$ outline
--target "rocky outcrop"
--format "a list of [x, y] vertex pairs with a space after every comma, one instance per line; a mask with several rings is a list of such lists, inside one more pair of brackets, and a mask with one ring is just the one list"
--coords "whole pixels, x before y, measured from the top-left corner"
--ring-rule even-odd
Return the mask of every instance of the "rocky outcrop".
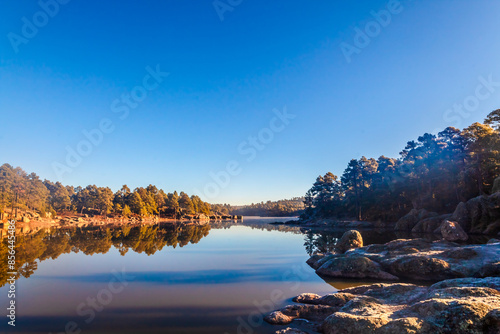
[[452, 215], [450, 214], [445, 214], [447, 215], [442, 215], [424, 219], [419, 221], [411, 231], [413, 233], [434, 233], [434, 231], [438, 228], [439, 228], [443, 221], [450, 219]]
[[324, 276], [334, 277], [355, 278], [361, 279], [365, 278], [387, 280], [397, 280], [399, 278], [384, 271], [379, 263], [373, 261], [366, 257], [361, 256], [351, 257], [333, 257], [327, 261], [316, 270], [317, 274]]
[[311, 256], [307, 263], [316, 270], [317, 275], [326, 277], [349, 278], [370, 278], [382, 280], [396, 280], [401, 279], [430, 281], [466, 277], [483, 277], [500, 274], [500, 266], [497, 265], [500, 260], [500, 243], [493, 243], [477, 245], [461, 245], [443, 240], [434, 242], [423, 239], [398, 239], [385, 244], [376, 244], [349, 250], [344, 254], [318, 254]]
[[395, 226], [395, 231], [411, 231], [414, 233], [431, 233], [434, 231], [440, 234], [440, 231], [436, 231], [443, 221], [448, 220], [458, 223], [466, 233], [477, 234], [496, 234], [500, 233], [500, 192], [498, 191], [489, 196], [484, 195], [472, 199], [466, 202], [459, 203], [452, 214], [444, 215], [439, 216], [437, 213], [429, 212], [424, 209], [419, 210], [413, 209], [405, 216], [398, 221]]
[[460, 203], [457, 207], [450, 220], [458, 222], [467, 233], [473, 233], [496, 234], [500, 231], [500, 192], [497, 192], [489, 196], [480, 196], [472, 199], [465, 203]]
[[[300, 300], [309, 304], [290, 306], [272, 313], [265, 320], [274, 324], [288, 324], [293, 321], [288, 315], [291, 308], [308, 309], [303, 315], [315, 323], [317, 330], [325, 334], [357, 334], [372, 333], [379, 334], [402, 333], [434, 333], [451, 334], [480, 333], [499, 333], [500, 317], [500, 277], [490, 277], [481, 279], [473, 278], [446, 280], [428, 287], [424, 287], [411, 284], [376, 284], [346, 289], [327, 296], [314, 298], [310, 295], [306, 299], [299, 296], [294, 300]], [[285, 322], [272, 320], [284, 319]], [[298, 318], [303, 314], [294, 314]], [[327, 301], [335, 300], [334, 304]]]
[[468, 238], [468, 236], [462, 228], [458, 223], [447, 220], [445, 220], [441, 225], [439, 228], [441, 234], [444, 240], [451, 241], [466, 241]]
[[340, 253], [344, 253], [349, 250], [361, 247], [363, 247], [363, 240], [361, 235], [358, 231], [354, 230], [350, 230], [350, 231], [345, 232], [335, 246], [336, 251]]
[[413, 208], [408, 214], [403, 217], [397, 222], [395, 226], [395, 230], [404, 231], [410, 231], [421, 221], [430, 218], [438, 216], [438, 214], [433, 212], [429, 212], [424, 209], [418, 210]]

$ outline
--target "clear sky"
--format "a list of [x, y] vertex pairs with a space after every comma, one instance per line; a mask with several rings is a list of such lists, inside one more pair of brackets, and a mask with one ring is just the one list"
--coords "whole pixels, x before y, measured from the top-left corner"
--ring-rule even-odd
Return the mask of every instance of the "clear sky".
[[[406, 143], [424, 133], [450, 126], [464, 127], [475, 121], [482, 121], [489, 112], [500, 107], [500, 36], [498, 29], [500, 1], [488, 0], [393, 1], [220, 0], [215, 6], [213, 0], [141, 1], [61, 0], [56, 7], [53, 0], [31, 1], [2, 1], [0, 24], [0, 163], [7, 162], [48, 179], [72, 185], [109, 186], [115, 191], [125, 183], [132, 188], [154, 184], [168, 191], [176, 190], [199, 195], [210, 202], [238, 204], [280, 199], [303, 195], [318, 175], [330, 171], [340, 176], [351, 158], [389, 156], [396, 157]], [[468, 104], [468, 111], [449, 110], [454, 104]], [[85, 155], [67, 162], [68, 150]], [[211, 172], [221, 176], [216, 188]], [[84, 131], [94, 134], [93, 143], [86, 138]], [[283, 117], [284, 108], [290, 116]]]

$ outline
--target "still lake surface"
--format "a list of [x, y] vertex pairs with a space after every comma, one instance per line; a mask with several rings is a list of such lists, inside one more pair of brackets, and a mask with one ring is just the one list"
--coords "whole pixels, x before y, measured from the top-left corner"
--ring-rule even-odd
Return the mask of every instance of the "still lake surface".
[[[331, 247], [344, 231], [308, 232], [296, 227], [267, 224], [273, 221], [289, 219], [245, 217], [244, 222], [215, 224], [202, 228], [172, 229], [168, 228], [156, 230], [136, 228], [126, 232], [102, 231], [53, 236], [47, 241], [50, 245], [28, 278], [18, 278], [16, 285], [17, 320], [15, 329], [7, 325], [6, 316], [0, 325], [0, 331], [11, 333], [80, 333], [128, 333], [132, 334], [151, 333], [199, 334], [226, 333], [271, 333], [283, 327], [267, 325], [262, 319], [262, 314], [291, 303], [291, 298], [303, 292], [322, 294], [332, 293], [340, 289], [361, 284], [364, 282], [324, 281], [305, 263], [311, 251]], [[366, 244], [388, 242], [396, 237], [385, 231], [362, 231]], [[8, 286], [4, 285], [0, 290], [0, 305], [6, 314]], [[62, 239], [66, 250], [58, 250]]]

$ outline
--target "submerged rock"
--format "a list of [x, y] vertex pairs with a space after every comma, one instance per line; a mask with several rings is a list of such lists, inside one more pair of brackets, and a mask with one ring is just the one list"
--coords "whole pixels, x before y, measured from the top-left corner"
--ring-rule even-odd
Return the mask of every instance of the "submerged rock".
[[[376, 284], [341, 290], [337, 293], [323, 297], [310, 299], [298, 298], [296, 300], [307, 300], [315, 304], [314, 307], [323, 306], [330, 311], [317, 312], [315, 321], [324, 334], [346, 334], [373, 333], [377, 334], [408, 333], [464, 333], [499, 333], [500, 327], [500, 277], [479, 279], [475, 278], [446, 280], [428, 287], [424, 287], [411, 284]], [[337, 295], [341, 295], [336, 299], [345, 301], [334, 306], [327, 304], [327, 300], [332, 300]], [[291, 305], [283, 309], [272, 313], [287, 313]]]

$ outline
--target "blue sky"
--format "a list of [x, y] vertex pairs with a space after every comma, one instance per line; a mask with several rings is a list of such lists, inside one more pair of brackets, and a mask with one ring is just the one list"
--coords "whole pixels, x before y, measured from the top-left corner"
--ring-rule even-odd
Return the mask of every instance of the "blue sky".
[[[500, 36], [497, 25], [500, 3], [493, 0], [471, 1], [401, 1], [399, 5], [392, 1], [244, 1], [224, 12], [222, 21], [212, 1], [60, 1], [68, 3], [47, 7], [53, 16], [43, 14], [41, 4], [12, 1], [4, 1], [0, 24], [0, 107], [2, 131], [0, 135], [0, 160], [65, 184], [109, 186], [115, 191], [125, 183], [131, 188], [155, 184], [167, 191], [178, 190], [196, 194], [213, 203], [241, 204], [303, 195], [318, 175], [329, 171], [341, 175], [350, 159], [362, 157], [396, 156], [406, 143], [424, 133], [448, 126], [464, 127], [475, 121], [482, 121], [487, 114], [500, 106], [500, 86], [483, 87], [480, 103], [469, 105], [470, 112], [461, 116], [449, 108], [466, 101], [473, 102], [477, 87], [485, 80], [500, 82]], [[356, 46], [355, 36], [369, 27], [376, 28], [373, 13], [388, 9], [398, 7], [390, 16], [390, 23], [370, 32], [369, 43], [350, 55], [350, 63], [344, 55], [340, 45]], [[70, 167], [66, 160], [68, 149], [76, 151], [86, 138], [83, 132], [98, 128], [103, 119], [111, 129], [87, 148], [89, 153]], [[111, 106], [133, 90], [146, 92], [147, 96], [129, 109], [126, 117]], [[169, 73], [155, 89], [143, 90], [143, 80], [149, 73], [146, 68]], [[293, 116], [283, 125], [273, 118], [285, 108]], [[251, 155], [249, 136], [260, 137], [266, 139]], [[26, 21], [39, 24], [36, 34], [25, 27]], [[216, 187], [213, 178], [214, 174], [224, 175]], [[149, 86], [154, 86], [154, 78], [147, 78]], [[231, 175], [225, 171], [232, 160]], [[272, 122], [279, 131], [269, 131]]]

